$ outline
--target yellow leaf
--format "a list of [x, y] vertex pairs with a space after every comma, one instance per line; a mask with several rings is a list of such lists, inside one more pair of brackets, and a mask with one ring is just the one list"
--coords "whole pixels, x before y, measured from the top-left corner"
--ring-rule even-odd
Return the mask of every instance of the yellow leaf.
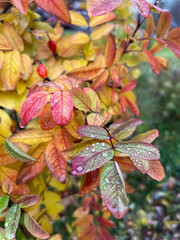
[[91, 17], [90, 23], [90, 27], [94, 27], [103, 23], [108, 22], [112, 20], [116, 17], [116, 14], [112, 12], [110, 12], [108, 13], [100, 16], [96, 16], [92, 18]]
[[44, 30], [45, 34], [47, 32], [53, 33], [54, 31], [52, 27], [48, 24], [45, 22], [33, 21], [35, 22], [30, 22], [28, 26], [30, 28], [38, 30]]
[[72, 70], [87, 66], [87, 61], [84, 59], [83, 58], [76, 60], [77, 59], [69, 60], [65, 60], [63, 63], [65, 70], [68, 72], [72, 71]]
[[49, 240], [62, 240], [62, 238], [60, 234], [55, 234], [57, 235], [53, 235]]
[[26, 89], [26, 83], [21, 79], [19, 79], [19, 82], [18, 80], [16, 88], [18, 95], [21, 95], [25, 93]]
[[71, 41], [70, 39], [71, 44], [85, 44], [89, 42], [89, 38], [88, 34], [81, 32], [77, 32], [77, 33], [71, 36]]
[[37, 67], [37, 65], [33, 65], [32, 68], [32, 72], [29, 77], [29, 78], [26, 83], [29, 88], [36, 82], [41, 82], [42, 80], [42, 78], [38, 75], [37, 70], [38, 65]]
[[0, 53], [0, 70], [2, 66], [4, 61], [4, 54], [1, 50]]
[[29, 17], [27, 17], [27, 16], [23, 14], [15, 8], [11, 8], [11, 13], [13, 20], [14, 25], [15, 23], [15, 27], [18, 34], [22, 34], [27, 27], [29, 23]]
[[52, 140], [53, 136], [51, 132], [45, 131], [41, 129], [36, 128], [32, 128], [30, 129], [26, 129], [14, 134], [11, 138], [11, 141], [14, 142], [20, 142], [30, 144], [32, 145], [38, 143], [47, 142], [51, 140]]
[[23, 74], [22, 78], [25, 80], [27, 80], [29, 77], [32, 71], [32, 59], [28, 56], [30, 55], [24, 54], [21, 55], [22, 61], [22, 68]]
[[94, 40], [98, 40], [102, 37], [108, 35], [110, 33], [111, 33], [115, 26], [113, 23], [108, 23], [103, 25], [99, 27], [98, 27], [94, 30], [93, 31], [91, 34], [91, 39]]
[[18, 113], [20, 110], [20, 108], [22, 104], [25, 100], [26, 98], [26, 94], [27, 96], [26, 91], [23, 95], [19, 96], [15, 91], [13, 92], [0, 92], [0, 106], [1, 106], [8, 109], [16, 110]]
[[75, 24], [74, 25], [87, 27], [88, 25], [86, 19], [79, 13], [75, 11], [70, 11], [71, 24]]
[[53, 57], [51, 58], [50, 59], [46, 61], [45, 65], [47, 66], [48, 72], [48, 76], [51, 80], [55, 80], [57, 78], [63, 73], [64, 69], [63, 65], [62, 64], [61, 60], [57, 60], [59, 61], [55, 60], [55, 58]]
[[12, 48], [12, 47], [11, 43], [7, 37], [2, 34], [0, 34], [0, 50], [11, 50]]
[[13, 48], [13, 49], [18, 50], [21, 52], [24, 50], [24, 44], [20, 36], [19, 37], [16, 31], [10, 23], [6, 22], [6, 24], [5, 22], [2, 28], [2, 34], [10, 40], [8, 41], [10, 41]]
[[[0, 109], [0, 134], [7, 138], [10, 137], [11, 133], [12, 135], [13, 124], [11, 118], [9, 116], [4, 110]], [[1, 136], [0, 137], [0, 144], [4, 143], [5, 139]]]
[[52, 233], [53, 229], [51, 222], [48, 216], [44, 214], [42, 216], [38, 221], [38, 222], [44, 230], [48, 232], [48, 233]]
[[0, 74], [0, 76], [3, 86], [6, 90], [10, 90], [10, 91], [15, 89], [16, 85], [17, 82], [20, 76], [21, 70], [21, 65], [22, 67], [21, 61], [21, 57], [19, 51], [15, 50], [14, 51], [6, 52], [4, 56], [4, 60]]

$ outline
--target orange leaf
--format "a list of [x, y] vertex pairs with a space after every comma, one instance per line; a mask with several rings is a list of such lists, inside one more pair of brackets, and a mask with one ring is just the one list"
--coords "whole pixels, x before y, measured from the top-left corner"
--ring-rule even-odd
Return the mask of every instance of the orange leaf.
[[58, 125], [57, 124], [54, 120], [52, 116], [52, 114], [50, 104], [48, 104], [43, 107], [41, 112], [39, 116], [39, 123], [42, 129], [47, 130], [49, 130], [54, 128]]
[[165, 177], [165, 173], [162, 165], [160, 162], [161, 161], [155, 160], [151, 161], [149, 161], [149, 169], [147, 173], [150, 176], [154, 179], [158, 181], [160, 181]]
[[57, 146], [54, 140], [53, 139], [48, 145], [45, 152], [45, 159], [48, 167], [53, 176], [60, 182], [64, 183], [66, 180], [67, 173], [68, 167], [67, 169], [67, 164], [66, 160], [65, 160], [63, 155], [57, 147]]
[[45, 165], [44, 157], [44, 153], [45, 147], [41, 147], [36, 150], [35, 151], [32, 155], [33, 157], [37, 159], [37, 161], [30, 162], [24, 163], [23, 164], [18, 174], [16, 182], [19, 184], [21, 183], [22, 184], [27, 182], [28, 181], [32, 180], [40, 174], [43, 170], [46, 164]]
[[140, 112], [139, 114], [139, 110], [136, 104], [128, 98], [126, 98], [127, 103], [132, 112], [137, 116], [139, 116]]
[[160, 73], [160, 69], [161, 70], [159, 62], [157, 60], [150, 51], [144, 51], [144, 52], [146, 55], [149, 63], [153, 72], [157, 75], [161, 74]]
[[23, 14], [27, 14], [28, 6], [28, 1], [26, 0], [10, 0], [15, 7]]
[[115, 13], [111, 12], [108, 13], [100, 16], [96, 16], [91, 19], [90, 20], [90, 27], [94, 27], [103, 23], [108, 22], [114, 19], [115, 19], [116, 16]]
[[146, 27], [149, 38], [154, 32], [155, 28], [155, 23], [154, 19], [150, 13], [146, 19]]
[[82, 217], [77, 219], [77, 220], [73, 222], [74, 225], [80, 227], [84, 227], [82, 228], [89, 226], [93, 221], [93, 215], [89, 215]]
[[61, 19], [67, 22], [71, 22], [69, 12], [67, 6], [66, 0], [34, 0], [37, 4], [40, 7], [44, 10], [51, 13], [55, 15]]
[[129, 157], [115, 157], [115, 159], [117, 162], [122, 172], [127, 173], [128, 173], [132, 172], [136, 170], [136, 168], [132, 161], [131, 161]]
[[96, 91], [98, 91], [106, 82], [108, 78], [108, 72], [106, 69], [104, 72], [100, 74], [92, 84], [91, 87], [93, 89]]
[[99, 185], [100, 175], [100, 171], [99, 169], [95, 169], [97, 170], [87, 173], [84, 181], [79, 191], [79, 194], [84, 195], [90, 192], [96, 187]]
[[157, 38], [160, 38], [164, 36], [169, 30], [171, 23], [171, 13], [168, 11], [164, 11], [160, 16], [157, 26], [156, 30], [156, 34]]
[[88, 67], [84, 67], [77, 69], [74, 70], [69, 73], [68, 72], [68, 76], [78, 80], [87, 81], [88, 81], [96, 77], [99, 73], [101, 69], [100, 67], [92, 66], [86, 66]]
[[111, 34], [110, 34], [107, 41], [105, 55], [106, 62], [106, 66], [109, 67], [113, 64], [115, 58], [116, 52], [116, 45], [114, 36]]

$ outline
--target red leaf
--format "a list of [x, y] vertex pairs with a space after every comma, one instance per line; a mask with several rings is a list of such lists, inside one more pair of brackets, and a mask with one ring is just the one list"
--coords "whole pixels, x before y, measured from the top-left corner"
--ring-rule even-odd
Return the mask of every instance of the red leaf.
[[109, 67], [113, 64], [115, 58], [116, 52], [116, 45], [114, 36], [111, 34], [110, 34], [107, 41], [105, 54], [106, 66]]
[[71, 22], [69, 12], [67, 6], [66, 0], [34, 0], [37, 4], [40, 7], [44, 10], [55, 15], [61, 19], [67, 22]]
[[124, 86], [123, 87], [121, 90], [121, 93], [127, 92], [135, 88], [136, 86], [136, 81], [132, 81]]
[[95, 169], [97, 170], [87, 173], [84, 181], [79, 191], [79, 195], [80, 194], [84, 195], [90, 192], [96, 187], [99, 185], [100, 175], [100, 171], [99, 169]]
[[98, 91], [106, 82], [108, 78], [108, 71], [106, 70], [100, 74], [92, 84], [91, 87], [93, 89], [96, 91]]
[[110, 228], [115, 226], [115, 223], [112, 221], [108, 219], [101, 218], [100, 216], [96, 216], [95, 218], [99, 223], [105, 227]]
[[144, 0], [130, 0], [131, 4], [135, 7], [142, 16], [146, 18], [148, 16], [149, 12], [149, 4]]
[[36, 115], [39, 111], [48, 101], [48, 93], [44, 91], [39, 91], [41, 92], [37, 92], [31, 95], [26, 99], [21, 108], [21, 113], [20, 111], [21, 119], [21, 127], [25, 127], [30, 120], [36, 116]]
[[67, 125], [71, 117], [73, 109], [73, 98], [70, 92], [64, 91], [58, 91], [60, 92], [56, 92], [51, 95], [50, 102], [52, 110], [52, 115], [56, 123], [61, 126], [66, 125]]
[[154, 179], [158, 181], [160, 181], [165, 177], [165, 173], [163, 167], [160, 162], [160, 161], [155, 160], [153, 161], [149, 161], [149, 171], [146, 173]]
[[28, 1], [26, 0], [10, 0], [15, 7], [23, 14], [27, 14], [28, 6]]
[[159, 62], [157, 60], [150, 51], [144, 51], [144, 52], [146, 55], [149, 63], [153, 72], [157, 75], [161, 74], [160, 73], [161, 68]]
[[135, 103], [130, 100], [131, 99], [126, 98], [126, 101], [129, 107], [133, 113], [137, 116], [139, 116], [140, 112], [139, 114], [139, 110]]
[[160, 16], [157, 26], [156, 30], [156, 34], [157, 38], [160, 38], [164, 36], [169, 30], [171, 23], [171, 13], [168, 11], [164, 11]]
[[66, 179], [67, 173], [68, 167], [67, 169], [67, 164], [66, 160], [65, 160], [63, 155], [57, 147], [54, 140], [48, 144], [48, 145], [45, 152], [45, 159], [48, 167], [53, 176], [60, 182], [64, 183]]
[[102, 240], [114, 240], [114, 239], [108, 231], [104, 228], [100, 226], [97, 227], [98, 233], [98, 238]]
[[113, 10], [121, 4], [124, 0], [115, 0], [111, 1], [107, 0], [91, 0], [89, 9], [88, 10], [88, 15], [91, 17], [99, 15], [102, 15], [109, 12]]

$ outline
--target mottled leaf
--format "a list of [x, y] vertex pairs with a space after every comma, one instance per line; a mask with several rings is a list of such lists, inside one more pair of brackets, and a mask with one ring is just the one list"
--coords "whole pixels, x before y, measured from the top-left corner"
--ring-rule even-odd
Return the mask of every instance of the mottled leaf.
[[108, 144], [104, 143], [96, 143], [87, 147], [83, 150], [74, 158], [73, 157], [72, 170], [72, 174], [75, 175], [82, 175], [91, 171], [93, 171], [100, 167], [104, 165], [110, 160], [111, 160], [114, 154], [114, 152], [111, 147]]
[[87, 81], [88, 81], [96, 77], [99, 73], [101, 69], [100, 67], [92, 66], [88, 66], [80, 68], [74, 70], [69, 73], [68, 72], [68, 76], [78, 80]]
[[121, 122], [116, 122], [111, 125], [110, 124], [109, 130], [110, 128], [110, 134], [111, 132], [112, 136], [115, 136], [115, 138], [118, 134], [118, 139], [124, 139], [130, 136], [135, 130], [137, 126], [143, 123], [140, 119], [131, 119], [123, 123]]
[[98, 126], [94, 126], [84, 125], [85, 126], [80, 126], [78, 129], [78, 133], [83, 136], [86, 137], [88, 137], [98, 139], [108, 139], [111, 137], [107, 134], [109, 133], [103, 128]]
[[131, 4], [135, 7], [142, 16], [146, 18], [148, 16], [149, 12], [149, 4], [144, 0], [130, 0]]
[[125, 184], [122, 175], [121, 171], [117, 163], [112, 161], [105, 165], [105, 166], [102, 172], [100, 180], [100, 189], [102, 198], [104, 203], [108, 209], [115, 217], [119, 219], [123, 217], [126, 213], [128, 210], [128, 200], [125, 191]]
[[21, 114], [20, 112], [21, 118], [21, 127], [25, 127], [30, 120], [36, 116], [36, 115], [43, 106], [47, 103], [49, 99], [48, 98], [48, 92], [44, 91], [39, 91], [41, 92], [36, 92], [28, 97], [24, 102], [21, 108]]
[[96, 113], [92, 113], [87, 116], [87, 121], [88, 125], [101, 126], [104, 121], [104, 119], [100, 114]]
[[91, 0], [90, 3], [90, 7], [88, 9], [88, 15], [91, 17], [99, 15], [102, 15], [112, 11], [113, 10], [121, 4], [124, 0], [116, 0], [109, 2], [109, 0]]
[[11, 206], [7, 214], [5, 224], [5, 231], [6, 231], [5, 235], [7, 240], [10, 240], [15, 238], [17, 229], [19, 224], [20, 214], [21, 216], [21, 210], [18, 204], [15, 204]]
[[54, 120], [58, 125], [62, 126], [67, 125], [71, 117], [73, 109], [73, 98], [70, 92], [64, 91], [60, 91], [56, 92], [51, 95], [50, 102], [52, 110], [52, 115], [54, 119]]
[[36, 161], [36, 159], [35, 159], [29, 155], [21, 149], [18, 147], [8, 139], [6, 139], [5, 142], [5, 147], [7, 152], [13, 157], [23, 162]]
[[149, 176], [158, 181], [163, 181], [161, 180], [165, 177], [165, 173], [162, 165], [160, 162], [161, 161], [159, 161], [155, 160], [157, 161], [149, 161], [149, 171], [147, 173]]
[[9, 196], [7, 195], [3, 195], [5, 196], [0, 197], [0, 213], [2, 213], [8, 206], [9, 200]]
[[61, 19], [67, 22], [70, 22], [70, 17], [69, 12], [67, 6], [66, 0], [60, 0], [62, 1], [56, 0], [34, 0], [37, 4], [40, 7], [47, 12], [51, 13], [55, 15]]
[[23, 14], [27, 14], [28, 6], [28, 0], [10, 0], [13, 5]]
[[17, 199], [16, 201], [19, 205], [20, 208], [26, 208], [35, 204], [40, 201], [39, 195], [35, 194], [30, 194], [32, 195], [25, 195]]
[[135, 142], [138, 141], [138, 142], [140, 141], [150, 143], [154, 141], [159, 135], [159, 133], [157, 129], [152, 129], [154, 130], [151, 130], [147, 132], [140, 134], [132, 138], [131, 141]]
[[50, 237], [50, 235], [40, 227], [40, 225], [31, 217], [27, 214], [25, 212], [24, 217], [24, 223], [28, 231], [34, 236], [41, 239], [46, 239]]

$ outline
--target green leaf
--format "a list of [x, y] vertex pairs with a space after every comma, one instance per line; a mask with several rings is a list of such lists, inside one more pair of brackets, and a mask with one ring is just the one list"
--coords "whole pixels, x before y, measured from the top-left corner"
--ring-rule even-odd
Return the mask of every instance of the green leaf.
[[7, 240], [11, 240], [11, 239], [15, 238], [17, 229], [19, 224], [20, 214], [21, 216], [21, 210], [18, 204], [13, 204], [15, 205], [12, 205], [7, 214], [5, 224], [5, 229], [6, 233], [5, 235]]
[[27, 229], [32, 235], [41, 239], [46, 239], [50, 237], [50, 235], [40, 227], [40, 225], [31, 217], [27, 214], [25, 212], [24, 217], [24, 223]]
[[34, 194], [30, 195], [25, 195], [17, 199], [16, 201], [19, 205], [20, 208], [25, 208], [31, 206], [35, 204], [39, 201], [39, 196], [37, 194]]
[[32, 157], [25, 152], [14, 144], [8, 139], [6, 139], [5, 142], [5, 147], [7, 152], [13, 157], [23, 162], [36, 161], [36, 159]]
[[128, 210], [128, 201], [125, 190], [125, 185], [121, 170], [116, 162], [111, 161], [106, 165], [105, 166], [102, 172], [100, 180], [100, 189], [102, 198], [104, 203], [108, 209], [115, 217], [119, 219], [123, 217], [126, 213]]
[[98, 126], [82, 125], [84, 126], [80, 126], [78, 129], [78, 133], [83, 136], [86, 137], [98, 139], [108, 139], [110, 138], [107, 131], [103, 128]]
[[114, 154], [114, 151], [111, 146], [103, 142], [101, 143], [97, 142], [97, 143], [91, 145], [87, 147], [83, 150], [73, 159], [72, 168], [72, 174], [75, 175], [82, 175], [84, 174], [95, 170], [106, 164], [109, 160], [111, 160]]
[[2, 213], [8, 206], [9, 200], [9, 196], [7, 195], [3, 195], [5, 196], [0, 197], [0, 213]]

